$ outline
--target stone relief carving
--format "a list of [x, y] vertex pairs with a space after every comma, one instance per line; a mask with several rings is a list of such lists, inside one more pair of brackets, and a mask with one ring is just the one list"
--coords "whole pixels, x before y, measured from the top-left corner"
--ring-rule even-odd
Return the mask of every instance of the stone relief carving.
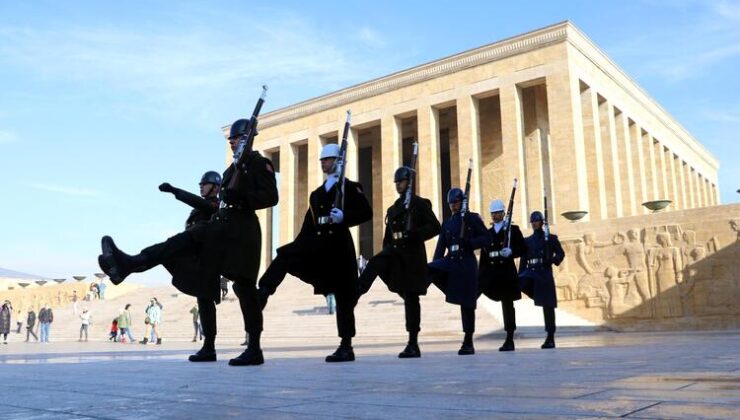
[[[709, 232], [702, 229], [702, 225], [675, 223], [641, 228], [635, 227], [609, 234], [601, 230], [601, 241], [595, 232], [588, 232], [573, 238], [565, 238], [561, 240], [567, 256], [562, 265], [554, 269], [558, 301], [567, 302], [569, 310], [580, 308], [603, 320], [637, 319], [651, 319], [662, 322], [672, 322], [677, 318], [740, 314], [740, 305], [736, 293], [725, 292], [740, 290], [740, 280], [736, 261], [740, 258], [740, 248], [723, 248], [720, 238], [729, 235], [740, 241], [740, 219], [730, 219], [726, 233]], [[720, 254], [719, 259], [708, 258]]]

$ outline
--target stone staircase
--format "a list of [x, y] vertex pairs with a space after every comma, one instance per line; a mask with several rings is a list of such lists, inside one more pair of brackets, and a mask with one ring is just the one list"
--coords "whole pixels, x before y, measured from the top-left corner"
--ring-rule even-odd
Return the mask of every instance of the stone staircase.
[[[163, 320], [160, 331], [164, 341], [190, 341], [193, 335], [192, 316], [189, 311], [195, 304], [195, 298], [179, 293], [173, 286], [143, 287], [125, 283], [120, 286], [109, 286], [106, 292], [109, 298], [105, 300], [78, 303], [79, 313], [86, 306], [90, 311], [94, 320], [89, 332], [90, 340], [100, 341], [107, 339], [111, 323], [127, 303], [133, 304], [130, 309], [133, 319], [133, 335], [140, 340], [144, 331], [144, 310], [151, 297], [156, 297], [163, 305]], [[270, 300], [264, 313], [265, 323], [264, 342], [298, 346], [319, 339], [333, 344], [336, 339], [336, 320], [334, 315], [328, 315], [325, 298], [320, 295], [314, 295], [310, 286], [295, 278], [289, 276]], [[362, 297], [356, 309], [357, 335], [356, 341], [364, 343], [406, 341], [403, 300], [387, 290], [379, 278], [368, 293]], [[456, 339], [462, 336], [459, 307], [445, 303], [443, 294], [431, 286], [428, 295], [421, 298], [422, 312], [422, 340]], [[244, 339], [244, 328], [239, 306], [234, 293], [230, 290], [226, 300], [217, 306], [219, 331], [219, 342], [234, 344]], [[80, 318], [74, 313], [72, 304], [64, 307], [55, 309], [55, 321], [52, 326], [51, 341], [74, 341], [79, 337]], [[477, 328], [481, 335], [501, 329], [501, 322], [480, 306], [477, 315]]]

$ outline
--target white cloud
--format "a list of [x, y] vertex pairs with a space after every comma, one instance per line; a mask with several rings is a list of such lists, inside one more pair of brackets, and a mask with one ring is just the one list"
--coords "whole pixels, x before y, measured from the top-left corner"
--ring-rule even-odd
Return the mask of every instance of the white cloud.
[[7, 130], [0, 130], [0, 144], [14, 143], [14, 142], [18, 141], [18, 137], [14, 132]]
[[50, 184], [41, 184], [33, 183], [28, 185], [32, 188], [43, 191], [56, 193], [71, 196], [81, 196], [94, 197], [99, 195], [99, 192], [95, 190], [83, 188], [65, 186]]
[[[369, 75], [356, 66], [360, 52], [321, 32], [321, 26], [296, 16], [276, 15], [256, 18], [248, 30], [194, 29], [185, 24], [181, 30], [175, 21], [169, 30], [157, 28], [128, 28], [60, 26], [49, 27], [5, 26], [0, 29], [0, 65], [15, 66], [56, 82], [72, 82], [114, 93], [134, 93], [146, 101], [145, 105], [157, 112], [172, 112], [173, 107], [184, 113], [197, 113], [223, 100], [224, 92], [259, 86], [264, 82], [290, 86], [307, 86], [324, 90], [365, 80]], [[221, 28], [242, 28], [244, 23], [232, 16], [223, 16]], [[364, 42], [378, 44], [381, 38], [368, 29], [361, 31]]]
[[361, 27], [357, 34], [358, 39], [370, 47], [377, 48], [384, 47], [386, 43], [382, 36], [377, 32], [370, 28], [366, 27]]
[[728, 19], [735, 20], [740, 20], [740, 4], [734, 3], [727, 1], [722, 1], [714, 4], [714, 11], [721, 16]]

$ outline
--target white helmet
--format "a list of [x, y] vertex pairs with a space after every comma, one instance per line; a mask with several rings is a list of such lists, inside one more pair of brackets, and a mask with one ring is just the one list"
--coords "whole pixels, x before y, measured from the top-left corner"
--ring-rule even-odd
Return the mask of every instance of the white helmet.
[[331, 158], [338, 158], [340, 154], [340, 148], [338, 144], [334, 143], [330, 143], [325, 145], [324, 145], [321, 151], [320, 155], [320, 159]]
[[501, 212], [505, 211], [504, 205], [503, 201], [499, 199], [492, 200], [489, 206], [489, 212], [493, 213], [494, 212]]

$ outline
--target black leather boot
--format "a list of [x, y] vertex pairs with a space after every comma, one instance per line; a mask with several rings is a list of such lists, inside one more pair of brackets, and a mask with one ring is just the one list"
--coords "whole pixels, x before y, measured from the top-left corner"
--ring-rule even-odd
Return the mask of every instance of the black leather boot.
[[421, 357], [421, 353], [418, 344], [416, 344], [408, 343], [404, 350], [400, 353], [398, 355], [399, 358], [417, 358]]
[[475, 352], [473, 344], [472, 333], [465, 333], [465, 337], [460, 349], [459, 348], [458, 355], [470, 355], [475, 354]]
[[229, 360], [229, 366], [241, 366], [256, 365], [260, 365], [264, 363], [264, 358], [261, 349], [253, 349], [252, 347], [248, 347], [244, 352], [237, 357]]
[[549, 332], [545, 340], [541, 347], [543, 349], [550, 349], [555, 348], [554, 334]]
[[327, 356], [325, 360], [327, 362], [347, 362], [355, 360], [355, 356], [351, 345], [340, 345], [337, 349], [333, 354]]
[[204, 345], [204, 347], [194, 354], [189, 356], [188, 360], [192, 362], [214, 362], [218, 360], [216, 354], [215, 349], [207, 349]]
[[112, 238], [108, 236], [104, 236], [101, 240], [101, 246], [102, 254], [98, 256], [98, 262], [101, 269], [110, 279], [113, 284], [117, 285], [124, 281], [127, 276], [134, 272], [140, 272], [146, 270], [146, 257], [141, 254], [134, 256], [128, 255], [117, 248]]
[[513, 332], [507, 332], [507, 335], [505, 341], [501, 347], [500, 346], [499, 351], [514, 351], [515, 347], [513, 337]]

